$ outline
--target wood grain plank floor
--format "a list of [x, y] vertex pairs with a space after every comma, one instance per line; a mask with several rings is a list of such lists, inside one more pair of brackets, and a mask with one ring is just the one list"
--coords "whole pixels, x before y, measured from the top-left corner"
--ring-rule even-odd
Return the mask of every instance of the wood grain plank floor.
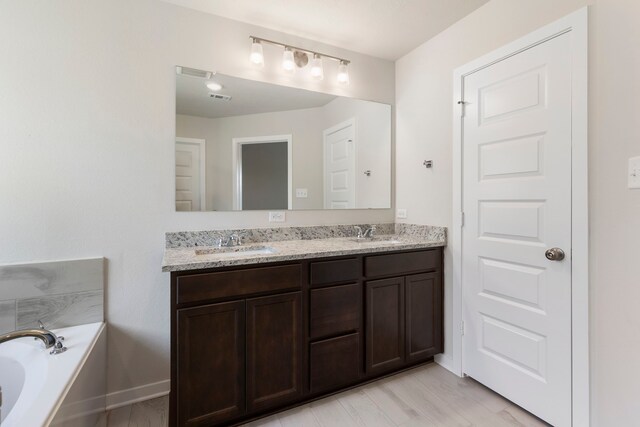
[[[470, 378], [460, 378], [438, 365], [430, 364], [293, 409], [246, 424], [251, 427], [348, 427], [352, 426], [381, 427], [416, 427], [420, 426], [449, 427], [543, 427], [549, 425]], [[107, 415], [107, 427], [166, 427], [168, 423], [168, 396], [112, 410]]]

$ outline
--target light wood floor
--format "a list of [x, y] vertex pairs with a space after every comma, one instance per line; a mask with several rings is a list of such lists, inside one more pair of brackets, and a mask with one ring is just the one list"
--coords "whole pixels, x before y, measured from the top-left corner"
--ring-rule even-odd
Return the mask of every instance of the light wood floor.
[[[376, 382], [247, 424], [252, 427], [346, 427], [350, 426], [387, 427], [439, 426], [444, 427], [505, 427], [522, 426], [531, 427], [548, 425], [494, 392], [469, 378], [459, 378], [438, 365], [430, 364]], [[107, 427], [158, 427], [167, 426], [168, 396], [109, 411], [107, 415]]]

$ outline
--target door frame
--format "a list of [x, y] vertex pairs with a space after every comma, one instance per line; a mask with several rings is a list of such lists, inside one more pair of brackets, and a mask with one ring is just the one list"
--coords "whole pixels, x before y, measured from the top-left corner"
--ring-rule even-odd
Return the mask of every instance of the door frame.
[[232, 171], [233, 193], [233, 210], [242, 210], [242, 145], [255, 144], [287, 142], [288, 183], [288, 210], [292, 210], [293, 200], [293, 188], [292, 135], [288, 134], [285, 135], [259, 136], [253, 137], [244, 137], [232, 138]]
[[[201, 201], [200, 206], [200, 211], [206, 211], [206, 143], [205, 139], [192, 138], [176, 137], [175, 140], [176, 143], [182, 143], [198, 145], [200, 150], [200, 197]], [[175, 161], [174, 163], [174, 177], [175, 175]], [[174, 188], [175, 186], [175, 180], [174, 182]], [[175, 187], [174, 192], [175, 194]]]
[[353, 138], [352, 142], [353, 156], [352, 169], [349, 177], [352, 181], [353, 189], [353, 207], [348, 209], [352, 209], [357, 208], [357, 203], [356, 178], [355, 180], [357, 165], [357, 153], [356, 149], [357, 137], [356, 121], [355, 116], [323, 130], [322, 138], [323, 148], [323, 154], [322, 158], [323, 164], [322, 172], [323, 176], [323, 209], [332, 209], [326, 205], [328, 188], [327, 187], [327, 172], [326, 168], [327, 148], [327, 136], [332, 133], [336, 132], [347, 127], [351, 126], [353, 130]]
[[463, 377], [462, 347], [463, 343], [462, 240], [462, 228], [464, 220], [462, 208], [463, 187], [462, 142], [462, 115], [464, 104], [457, 104], [463, 97], [464, 78], [473, 73], [566, 33], [571, 33], [572, 77], [572, 185], [571, 215], [572, 267], [571, 287], [572, 357], [572, 425], [577, 426], [590, 426], [589, 321], [589, 283], [588, 170], [588, 7], [584, 7], [511, 43], [454, 70], [453, 99], [453, 223], [450, 243], [453, 267], [453, 355], [450, 370]]

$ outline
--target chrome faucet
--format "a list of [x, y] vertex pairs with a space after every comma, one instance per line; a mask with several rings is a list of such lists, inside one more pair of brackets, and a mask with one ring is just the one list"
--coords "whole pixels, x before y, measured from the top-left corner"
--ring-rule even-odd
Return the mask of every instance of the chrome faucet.
[[224, 247], [231, 247], [238, 246], [242, 245], [242, 241], [240, 236], [239, 235], [235, 233], [231, 233], [220, 239], [220, 241], [219, 246]]
[[372, 226], [368, 228], [364, 231], [363, 236], [365, 238], [372, 238], [374, 237], [374, 233], [376, 229], [376, 227], [377, 226], [373, 225]]
[[68, 349], [63, 344], [64, 337], [59, 337], [52, 332], [41, 327], [37, 328], [19, 330], [0, 335], [0, 344], [16, 339], [27, 337], [32, 337], [41, 340], [44, 344], [46, 349], [52, 348], [49, 354], [59, 354], [64, 352]]
[[366, 228], [363, 233], [362, 227], [358, 226], [353, 226], [356, 230], [357, 234], [357, 239], [366, 239], [366, 238], [370, 239], [374, 237], [374, 233], [376, 229], [375, 225], [370, 226], [372, 227]]

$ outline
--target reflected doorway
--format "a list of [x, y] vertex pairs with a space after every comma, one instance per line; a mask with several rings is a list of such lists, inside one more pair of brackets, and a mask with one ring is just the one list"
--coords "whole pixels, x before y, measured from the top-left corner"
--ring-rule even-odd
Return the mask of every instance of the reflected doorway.
[[286, 210], [292, 208], [292, 135], [278, 135], [246, 138], [233, 138], [234, 210]]

